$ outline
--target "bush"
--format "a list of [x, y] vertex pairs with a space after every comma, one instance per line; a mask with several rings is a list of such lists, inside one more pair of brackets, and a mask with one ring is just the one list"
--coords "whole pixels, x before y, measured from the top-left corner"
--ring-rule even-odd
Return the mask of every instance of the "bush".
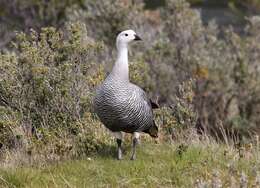
[[[31, 147], [49, 144], [54, 145], [56, 141], [61, 144], [56, 145], [57, 154], [61, 154], [61, 147], [66, 146], [66, 142], [70, 142], [73, 147], [77, 147], [76, 142], [78, 135], [84, 132], [85, 136], [81, 139], [93, 140], [91, 139], [94, 133], [93, 118], [84, 118], [84, 114], [91, 112], [91, 108], [92, 94], [96, 85], [103, 79], [104, 75], [102, 66], [94, 63], [97, 53], [101, 53], [102, 45], [87, 38], [86, 29], [84, 24], [76, 23], [68, 24], [63, 32], [52, 27], [42, 29], [39, 34], [32, 29], [29, 35], [22, 33], [17, 34], [17, 42], [13, 44], [15, 48], [15, 52], [1, 54], [0, 60], [2, 65], [0, 69], [1, 74], [0, 91], [0, 103], [2, 107], [1, 116], [8, 117], [12, 114], [15, 114], [12, 121], [7, 118], [1, 122], [1, 143], [10, 147], [14, 147], [14, 141], [18, 135], [14, 134], [13, 130], [18, 129], [22, 129], [21, 135], [24, 139], [39, 143]], [[89, 142], [89, 144], [94, 146], [97, 142]], [[2, 128], [6, 126], [6, 131]], [[99, 125], [96, 121], [95, 126]], [[13, 121], [16, 123], [8, 123]]]
[[131, 28], [139, 31], [143, 28], [148, 26], [147, 20], [145, 16], [143, 8], [143, 4], [139, 2], [136, 3], [128, 1], [116, 0], [98, 1], [84, 0], [84, 9], [76, 8], [72, 12], [69, 17], [71, 21], [80, 20], [85, 23], [87, 23], [87, 27], [89, 32], [89, 35], [99, 40], [103, 41], [111, 46], [115, 45], [116, 34], [121, 31]]
[[198, 115], [197, 128], [218, 137], [223, 136], [223, 128], [229, 134], [238, 134], [250, 136], [252, 132], [259, 131], [257, 127], [258, 121], [254, 114], [257, 113], [258, 99], [259, 72], [257, 60], [259, 47], [256, 43], [258, 37], [257, 28], [260, 26], [256, 17], [249, 19], [248, 26], [245, 28], [243, 37], [234, 32], [232, 28], [228, 28], [221, 30], [213, 21], [206, 26], [202, 25], [200, 15], [197, 11], [190, 8], [188, 3], [182, 0], [167, 0], [166, 7], [162, 9], [161, 18], [165, 20], [162, 24], [163, 33], [160, 37], [143, 56], [145, 62], [150, 65], [149, 71], [150, 79], [154, 85], [153, 91], [160, 96], [160, 103], [173, 104], [175, 107], [178, 103], [175, 96], [181, 83], [191, 79], [195, 79], [194, 88], [194, 101], [192, 111]]

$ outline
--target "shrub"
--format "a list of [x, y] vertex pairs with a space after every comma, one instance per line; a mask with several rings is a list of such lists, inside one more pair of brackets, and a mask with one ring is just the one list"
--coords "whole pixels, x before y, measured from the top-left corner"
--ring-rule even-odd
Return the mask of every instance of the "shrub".
[[[33, 148], [37, 146], [42, 147], [50, 144], [56, 147], [57, 154], [61, 154], [68, 141], [72, 147], [77, 147], [76, 137], [84, 132], [85, 136], [81, 139], [87, 139], [90, 145], [88, 148], [95, 147], [96, 142], [89, 142], [94, 134], [93, 118], [83, 118], [85, 114], [91, 112], [91, 98], [95, 87], [104, 77], [102, 65], [95, 64], [96, 54], [101, 52], [102, 44], [94, 41], [87, 38], [86, 28], [84, 24], [76, 23], [68, 24], [63, 32], [52, 27], [42, 29], [40, 33], [32, 30], [29, 35], [22, 33], [17, 34], [17, 42], [13, 44], [15, 48], [15, 53], [7, 53], [1, 54], [0, 60], [2, 65], [0, 69], [1, 74], [0, 91], [1, 116], [8, 117], [12, 114], [15, 114], [11, 129], [10, 119], [1, 121], [0, 125], [7, 128], [0, 130], [5, 134], [0, 134], [1, 140], [4, 144], [14, 148], [13, 143], [17, 135], [12, 132], [16, 129], [22, 129], [21, 136], [25, 139], [32, 140], [28, 143], [39, 143], [31, 146]], [[88, 151], [93, 151], [93, 149], [85, 149]], [[99, 125], [96, 121], [95, 126]], [[56, 142], [61, 144], [55, 144]]]
[[198, 114], [198, 118], [197, 127], [211, 134], [220, 137], [223, 132], [223, 127], [230, 134], [237, 132], [240, 134], [249, 136], [252, 131], [258, 131], [257, 124], [258, 120], [254, 114], [257, 113], [258, 98], [259, 72], [257, 60], [258, 54], [258, 44], [255, 43], [258, 37], [257, 29], [259, 26], [256, 16], [249, 20], [248, 25], [245, 29], [243, 37], [234, 32], [232, 28], [221, 30], [213, 21], [206, 26], [202, 25], [200, 15], [197, 11], [190, 8], [188, 3], [182, 0], [167, 0], [166, 7], [162, 9], [161, 18], [165, 20], [162, 24], [163, 33], [161, 36], [143, 56], [144, 60], [150, 65], [149, 72], [152, 81], [157, 86], [153, 88], [155, 93], [159, 94], [161, 103], [172, 104], [176, 106], [178, 102], [174, 96], [178, 91], [178, 86], [183, 82], [191, 78], [196, 80], [194, 84], [194, 107], [191, 109]]
[[76, 20], [80, 20], [83, 22], [87, 23], [87, 27], [90, 34], [90, 36], [97, 38], [104, 41], [107, 44], [111, 45], [115, 43], [116, 33], [123, 30], [130, 28], [138, 28], [144, 23], [142, 18], [143, 16], [141, 13], [143, 5], [138, 3], [137, 4], [126, 1], [117, 0], [115, 1], [111, 0], [105, 1], [96, 1], [86, 0], [84, 3], [84, 9], [78, 9], [80, 8], [72, 9], [76, 11], [70, 14], [70, 18], [72, 21]]

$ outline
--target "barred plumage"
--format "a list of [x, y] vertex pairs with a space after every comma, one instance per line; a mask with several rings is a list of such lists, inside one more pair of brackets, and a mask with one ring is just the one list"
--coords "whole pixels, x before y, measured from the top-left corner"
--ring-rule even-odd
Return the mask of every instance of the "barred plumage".
[[153, 114], [152, 109], [149, 98], [148, 98], [143, 90], [137, 86], [129, 82], [116, 79], [114, 75], [109, 75], [108, 77], [100, 87], [97, 92], [94, 104], [95, 104], [95, 110], [100, 119], [105, 126], [113, 132], [118, 131], [122, 131], [130, 133], [137, 132], [142, 132], [149, 129], [153, 124]]

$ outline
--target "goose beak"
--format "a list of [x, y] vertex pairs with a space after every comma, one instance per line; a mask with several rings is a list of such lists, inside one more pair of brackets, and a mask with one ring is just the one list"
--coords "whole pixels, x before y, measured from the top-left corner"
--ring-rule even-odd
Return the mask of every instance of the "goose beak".
[[139, 36], [135, 34], [135, 36], [134, 40], [138, 41], [142, 40]]

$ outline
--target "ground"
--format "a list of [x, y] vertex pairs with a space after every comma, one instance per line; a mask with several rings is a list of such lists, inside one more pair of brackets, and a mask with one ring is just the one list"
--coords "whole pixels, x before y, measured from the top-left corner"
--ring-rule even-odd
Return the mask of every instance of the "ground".
[[165, 144], [143, 143], [138, 146], [137, 160], [133, 161], [129, 160], [130, 156], [130, 145], [125, 148], [126, 151], [123, 160], [119, 161], [115, 159], [115, 148], [111, 147], [104, 151], [98, 154], [80, 159], [60, 162], [39, 167], [35, 166], [31, 167], [26, 167], [0, 168], [0, 187], [31, 187], [35, 188], [42, 187], [197, 187], [201, 187], [204, 185], [213, 185], [210, 187], [217, 187], [221, 185], [224, 187], [241, 186], [244, 182], [250, 187], [257, 183], [257, 173], [259, 170], [257, 159], [258, 152], [253, 152], [254, 148], [250, 148], [248, 154], [246, 151], [239, 157], [238, 151], [230, 147], [219, 144], [192, 144], [188, 145], [184, 144]]

